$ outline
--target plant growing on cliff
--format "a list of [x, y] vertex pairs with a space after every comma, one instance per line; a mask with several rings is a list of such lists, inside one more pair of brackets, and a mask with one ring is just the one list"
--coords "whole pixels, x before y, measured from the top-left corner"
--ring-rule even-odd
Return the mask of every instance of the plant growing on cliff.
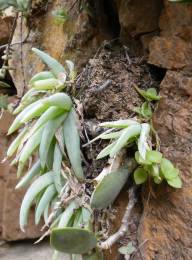
[[[24, 231], [27, 224], [28, 214], [32, 204], [36, 203], [35, 216], [35, 221], [37, 225], [43, 216], [45, 223], [43, 229], [48, 228], [44, 236], [50, 234], [52, 246], [55, 250], [55, 256], [58, 251], [69, 253], [73, 258], [77, 254], [81, 254], [83, 259], [102, 259], [101, 250], [110, 248], [114, 243], [126, 233], [131, 212], [137, 200], [135, 193], [137, 188], [135, 184], [129, 191], [129, 202], [124, 215], [120, 229], [114, 234], [106, 239], [102, 235], [102, 231], [94, 233], [94, 209], [101, 210], [106, 208], [112, 204], [127, 181], [133, 171], [136, 184], [142, 184], [149, 178], [153, 179], [156, 184], [164, 180], [170, 185], [176, 188], [182, 187], [178, 170], [158, 151], [153, 149], [152, 140], [153, 129], [150, 124], [135, 118], [102, 123], [98, 126], [109, 129], [93, 140], [101, 139], [110, 140], [110, 144], [99, 153], [97, 160], [109, 156], [109, 163], [94, 180], [87, 180], [82, 165], [79, 130], [77, 126], [78, 120], [72, 98], [62, 91], [74, 83], [75, 72], [74, 65], [71, 61], [66, 61], [66, 68], [45, 53], [37, 49], [32, 49], [50, 69], [36, 74], [29, 82], [30, 89], [23, 97], [19, 105], [14, 112], [17, 116], [9, 129], [8, 134], [19, 131], [18, 135], [7, 150], [7, 157], [16, 157], [11, 164], [18, 164], [17, 176], [22, 177], [16, 187], [18, 189], [30, 185], [23, 199], [20, 212], [20, 228]], [[127, 158], [127, 150], [131, 146], [135, 151], [135, 158]], [[87, 184], [93, 186], [93, 192], [87, 192]]]

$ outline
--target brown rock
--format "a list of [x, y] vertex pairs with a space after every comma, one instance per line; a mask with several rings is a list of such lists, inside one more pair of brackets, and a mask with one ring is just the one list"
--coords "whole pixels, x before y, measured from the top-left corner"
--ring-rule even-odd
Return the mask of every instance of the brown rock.
[[192, 76], [187, 76], [180, 72], [167, 72], [166, 76], [161, 85], [161, 93], [162, 99], [155, 114], [154, 119], [155, 126], [158, 131], [159, 136], [161, 140], [161, 150], [165, 156], [171, 160], [179, 168], [183, 182], [183, 187], [179, 190], [174, 190], [166, 185], [154, 186], [153, 190], [155, 197], [151, 195], [145, 190], [143, 194], [145, 198], [144, 201], [144, 211], [139, 234], [139, 244], [148, 239], [148, 241], [142, 249], [143, 258], [147, 260], [156, 259], [191, 259], [192, 249], [191, 251], [192, 238], [191, 234], [192, 216], [191, 197], [192, 195], [191, 168], [192, 156], [192, 124], [191, 115], [192, 111], [191, 92], [189, 92], [192, 86], [188, 84], [192, 80]]
[[164, 38], [166, 37], [154, 37], [149, 46], [149, 50], [150, 52], [148, 61], [149, 63], [157, 66], [160, 67], [168, 69], [181, 69], [185, 67], [188, 67], [192, 65], [192, 49], [190, 45], [190, 44], [178, 37], [174, 36], [175, 37]]
[[[6, 162], [0, 164], [0, 224], [0, 238], [6, 240], [11, 240], [11, 241], [15, 240], [33, 238], [38, 238], [41, 234], [40, 227], [35, 227], [34, 222], [34, 211], [32, 210], [30, 215], [28, 228], [27, 228], [25, 233], [22, 233], [19, 228], [19, 213], [21, 204], [25, 191], [26, 190], [16, 191], [15, 188], [17, 182], [16, 173], [16, 167], [10, 166], [8, 161], [4, 161]], [[13, 120], [13, 116], [8, 112], [4, 112], [2, 117], [0, 121], [0, 148], [1, 146], [0, 155], [0, 163], [5, 158], [8, 145], [12, 139], [12, 138], [6, 135], [8, 129], [10, 125]]]
[[0, 17], [0, 44], [2, 45], [7, 43], [9, 38], [10, 32], [10, 27], [12, 26], [10, 26], [12, 22], [12, 18], [10, 17], [11, 18], [6, 17], [8, 18], [4, 18]]
[[126, 39], [130, 36], [136, 36], [140, 34], [147, 33], [149, 33], [153, 31], [158, 30], [158, 22], [159, 16], [161, 12], [162, 6], [162, 2], [159, 0], [146, 0], [142, 1], [142, 5], [140, 0], [131, 1], [127, 1], [123, 0], [118, 3], [119, 7], [119, 19], [121, 27], [121, 37]]
[[170, 69], [182, 69], [185, 67], [191, 67], [192, 63], [192, 48], [191, 44], [192, 36], [192, 6], [190, 5], [175, 3], [165, 0], [164, 3], [164, 8], [160, 17], [159, 25], [161, 32], [159, 37], [154, 37], [149, 46], [150, 53], [149, 56], [149, 63], [163, 68]]
[[17, 181], [15, 171], [13, 171], [13, 170], [9, 172], [9, 176], [7, 182], [6, 180], [5, 193], [4, 201], [3, 214], [3, 220], [2, 231], [3, 229], [2, 235], [3, 239], [7, 241], [11, 241], [25, 239], [38, 238], [38, 237], [43, 234], [40, 232], [41, 227], [39, 226], [35, 226], [34, 221], [34, 210], [35, 209], [31, 210], [27, 228], [26, 229], [25, 233], [21, 232], [19, 225], [19, 216], [20, 208], [23, 197], [25, 193], [25, 190], [17, 191], [14, 190], [15, 185], [16, 187]]

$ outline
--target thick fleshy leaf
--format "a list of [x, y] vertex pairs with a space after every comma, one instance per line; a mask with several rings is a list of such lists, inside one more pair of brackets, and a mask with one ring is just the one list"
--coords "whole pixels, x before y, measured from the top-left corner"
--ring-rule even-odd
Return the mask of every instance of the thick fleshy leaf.
[[73, 109], [69, 112], [69, 113], [64, 123], [63, 129], [65, 146], [66, 146], [67, 153], [75, 175], [79, 180], [83, 180], [84, 179], [84, 175], [82, 167], [81, 153], [80, 146], [80, 139], [76, 124], [75, 119], [75, 113]]
[[115, 145], [112, 149], [110, 153], [110, 157], [112, 158], [113, 157], [125, 146], [126, 146], [127, 143], [131, 138], [136, 136], [140, 134], [141, 128], [140, 124], [134, 124], [130, 126], [125, 129], [120, 137], [115, 144]]
[[131, 119], [128, 119], [124, 120], [120, 120], [108, 122], [104, 122], [99, 124], [100, 127], [111, 128], [127, 128], [129, 126], [136, 124], [137, 124], [139, 123], [135, 120]]
[[33, 183], [27, 191], [22, 202], [21, 208], [20, 211], [20, 227], [23, 232], [24, 232], [24, 227], [26, 226], [28, 217], [29, 210], [35, 198], [39, 193], [40, 192], [48, 186], [52, 184], [53, 182], [53, 173], [51, 172], [49, 172], [41, 176], [36, 180]]
[[33, 153], [35, 150], [39, 145], [40, 144], [43, 130], [43, 127], [42, 127], [38, 129], [33, 136], [29, 139], [25, 145], [22, 150], [19, 158], [19, 162], [17, 174], [18, 178], [20, 176], [25, 165], [27, 161]]
[[46, 106], [55, 106], [62, 109], [66, 111], [70, 111], [70, 110], [72, 106], [72, 101], [71, 99], [67, 94], [63, 93], [57, 93], [55, 94], [54, 94], [41, 100], [42, 103]]
[[147, 139], [149, 135], [150, 131], [150, 125], [147, 123], [143, 123], [141, 126], [141, 131], [140, 136], [138, 142], [138, 150], [143, 160], [147, 159], [146, 158], [146, 153], [148, 149], [149, 151], [149, 147], [147, 143]]
[[50, 145], [57, 130], [65, 120], [67, 116], [67, 114], [65, 114], [53, 119], [48, 121], [44, 127], [40, 144], [39, 150], [39, 154], [42, 167], [44, 167], [46, 163], [47, 156], [49, 149]]
[[138, 185], [142, 184], [146, 182], [148, 176], [147, 173], [144, 169], [145, 168], [142, 168], [138, 167], [134, 172], [134, 179], [136, 184]]
[[62, 213], [58, 226], [58, 228], [63, 228], [67, 226], [74, 213], [75, 209], [79, 208], [78, 207], [77, 203], [74, 201], [72, 201], [67, 207], [63, 213]]
[[22, 129], [22, 130], [14, 140], [9, 147], [7, 151], [7, 157], [11, 157], [16, 151], [20, 144], [22, 140], [26, 134], [28, 130], [29, 129], [26, 128]]
[[40, 221], [40, 219], [47, 206], [47, 204], [48, 206], [55, 195], [56, 193], [55, 185], [53, 184], [51, 185], [46, 189], [39, 202], [35, 212], [35, 224], [38, 225]]
[[61, 169], [62, 157], [62, 153], [60, 149], [58, 144], [55, 145], [54, 154], [53, 164], [54, 180], [55, 186], [58, 192], [59, 193], [60, 193], [62, 189], [61, 174]]
[[[10, 127], [8, 131], [8, 135], [12, 134], [15, 131], [22, 125], [22, 120], [27, 113], [28, 115], [28, 112], [33, 111], [33, 116], [34, 114], [34, 109], [36, 108], [40, 109], [39, 108], [40, 101], [37, 101], [33, 103], [28, 106], [18, 115], [17, 116]], [[39, 113], [35, 114], [35, 115], [39, 115], [37, 114]]]
[[32, 51], [39, 56], [42, 61], [48, 66], [56, 77], [57, 77], [61, 74], [63, 73], [66, 74], [66, 72], [63, 66], [56, 60], [50, 56], [46, 53], [38, 49], [34, 48], [32, 48]]
[[29, 82], [29, 84], [31, 84], [37, 81], [42, 80], [53, 78], [55, 78], [54, 74], [52, 72], [48, 71], [43, 71], [39, 73], [38, 73], [34, 76], [33, 76]]
[[176, 176], [175, 178], [168, 180], [167, 181], [167, 182], [171, 187], [176, 188], [181, 188], [182, 186], [182, 182], [179, 176]]
[[40, 173], [41, 167], [40, 161], [38, 160], [32, 167], [26, 175], [25, 173], [25, 175], [19, 182], [16, 187], [16, 189], [18, 189], [22, 188], [26, 186], [30, 183], [32, 179]]
[[103, 177], [103, 179], [99, 182], [91, 196], [91, 207], [100, 209], [105, 208], [112, 204], [125, 184], [130, 173], [133, 169], [129, 169], [126, 167], [122, 167], [124, 168], [121, 168], [116, 171], [109, 173]]
[[109, 155], [112, 149], [115, 145], [117, 143], [114, 142], [104, 148], [99, 154], [98, 153], [97, 159], [101, 159]]
[[51, 246], [57, 250], [63, 252], [71, 254], [83, 254], [87, 253], [94, 248], [95, 248], [97, 244], [97, 240], [94, 234], [88, 230], [84, 229], [66, 227], [68, 228], [58, 229], [53, 229], [51, 233]]

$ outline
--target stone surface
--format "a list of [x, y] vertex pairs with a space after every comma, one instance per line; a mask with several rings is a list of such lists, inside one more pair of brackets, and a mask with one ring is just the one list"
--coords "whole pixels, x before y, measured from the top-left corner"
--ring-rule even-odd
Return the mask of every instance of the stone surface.
[[159, 22], [160, 32], [160, 37], [154, 37], [149, 46], [149, 63], [161, 67], [168, 69], [182, 69], [185, 67], [192, 67], [192, 48], [191, 44], [192, 34], [192, 7], [191, 5], [175, 3], [171, 3], [167, 0], [164, 0], [164, 8], [161, 14]]
[[[100, 46], [103, 40], [110, 39], [111, 37], [105, 25], [108, 22], [102, 10], [97, 10], [97, 4], [93, 2], [93, 9], [90, 5], [90, 13], [85, 10], [79, 11], [77, 3], [71, 10], [72, 5], [71, 1], [65, 0], [55, 0], [42, 6], [40, 10], [34, 10], [33, 14], [31, 18], [30, 28], [26, 25], [26, 21], [23, 22], [23, 38], [24, 40], [29, 31], [29, 35], [26, 42], [23, 45], [23, 54], [22, 59], [21, 58], [20, 46], [14, 46], [15, 51], [12, 60], [10, 61], [10, 65], [17, 68], [17, 72], [12, 70], [12, 76], [19, 95], [22, 95], [24, 86], [27, 88], [27, 83], [34, 74], [42, 70], [44, 66], [37, 56], [31, 52], [31, 47], [37, 47], [47, 52], [63, 64], [65, 63], [65, 59], [71, 59], [75, 64], [78, 69], [84, 65], [85, 65], [88, 59]], [[64, 8], [65, 10], [69, 10], [70, 19], [59, 25], [55, 23], [55, 21], [52, 12], [60, 8]], [[21, 22], [18, 19], [18, 25], [12, 42], [17, 42], [21, 40], [20, 27]], [[23, 73], [21, 60], [24, 66], [24, 71]], [[100, 26], [97, 24], [103, 24]]]
[[9, 38], [11, 26], [12, 21], [13, 21], [12, 17], [8, 17], [4, 18], [0, 17], [0, 45], [2, 45], [6, 44]]
[[165, 156], [171, 160], [179, 169], [183, 182], [183, 187], [179, 190], [175, 190], [165, 185], [153, 186], [153, 196], [147, 189], [143, 192], [144, 198], [144, 212], [140, 227], [139, 238], [140, 243], [148, 239], [146, 245], [142, 247], [143, 259], [149, 260], [154, 259], [183, 259], [190, 260], [192, 253], [191, 245], [192, 243], [191, 229], [192, 221], [192, 209], [191, 205], [192, 187], [192, 142], [192, 122], [191, 118], [192, 110], [191, 94], [192, 87], [191, 82], [192, 78], [192, 74], [186, 75], [186, 73], [168, 71], [164, 79], [161, 84], [161, 89], [160, 93], [162, 97], [157, 110], [154, 116], [154, 123], [161, 140], [161, 150]]
[[[53, 251], [50, 247], [49, 242], [47, 241], [42, 242], [38, 245], [34, 245], [32, 239], [31, 241], [15, 243], [4, 244], [0, 245], [0, 259], [3, 260], [35, 260], [50, 260], [52, 259]], [[59, 256], [58, 260], [69, 260], [68, 256], [63, 254]]]
[[160, 0], [146, 0], [142, 1], [142, 5], [140, 0], [130, 1], [123, 0], [121, 1], [116, 1], [118, 2], [119, 10], [119, 19], [121, 27], [121, 33], [120, 35], [122, 39], [126, 41], [131, 35], [131, 37], [138, 36], [145, 33], [150, 33], [154, 31], [158, 31], [159, 16], [161, 12], [162, 6], [162, 1]]
[[[25, 233], [21, 232], [19, 226], [19, 213], [22, 200], [25, 190], [16, 191], [15, 188], [17, 182], [16, 173], [16, 167], [10, 166], [8, 160], [0, 164], [0, 208], [0, 238], [6, 240], [10, 241], [23, 239], [30, 238], [38, 238], [41, 234], [40, 230], [40, 226], [36, 227], [34, 224], [34, 214], [32, 209], [29, 219], [29, 224], [27, 229]], [[8, 112], [4, 112], [2, 117], [0, 121], [0, 143], [1, 147], [0, 154], [0, 159], [1, 163], [4, 158], [5, 158], [7, 149], [9, 144], [12, 139], [11, 137], [6, 136], [8, 128], [13, 120], [13, 116]]]
[[168, 69], [182, 69], [185, 67], [191, 67], [192, 65], [192, 48], [191, 44], [180, 38], [176, 36], [172, 36], [174, 37], [154, 37], [152, 41], [150, 42], [149, 46], [149, 50], [150, 52], [148, 61], [149, 63], [157, 66], [160, 67]]

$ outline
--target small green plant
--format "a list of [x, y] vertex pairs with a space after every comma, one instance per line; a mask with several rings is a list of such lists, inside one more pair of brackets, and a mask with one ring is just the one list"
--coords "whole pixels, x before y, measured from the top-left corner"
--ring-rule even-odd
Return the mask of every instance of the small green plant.
[[[113, 204], [118, 195], [132, 173], [136, 184], [141, 184], [152, 178], [157, 185], [165, 179], [170, 186], [177, 188], [182, 187], [178, 169], [157, 150], [154, 150], [153, 137], [153, 127], [145, 121], [135, 118], [102, 123], [98, 126], [108, 129], [90, 142], [100, 139], [109, 140], [110, 144], [98, 154], [97, 159], [101, 159], [108, 156], [110, 158], [108, 164], [96, 178], [91, 181], [93, 188], [91, 195], [87, 195], [87, 182], [90, 186], [90, 180], [86, 180], [82, 163], [80, 143], [80, 137], [77, 125], [77, 115], [71, 97], [64, 93], [65, 89], [70, 87], [74, 84], [75, 76], [74, 64], [70, 61], [66, 61], [66, 68], [44, 52], [34, 48], [33, 50], [47, 66], [49, 70], [37, 73], [29, 82], [30, 89], [23, 97], [20, 103], [13, 113], [17, 115], [9, 129], [8, 134], [19, 132], [7, 151], [7, 157], [14, 158], [11, 164], [18, 164], [17, 178], [22, 177], [16, 187], [18, 189], [29, 186], [23, 199], [20, 211], [20, 228], [24, 231], [27, 224], [29, 211], [32, 205], [35, 204], [35, 223], [38, 224], [43, 216], [45, 225], [48, 229], [40, 240], [46, 235], [50, 235], [51, 246], [55, 249], [55, 258], [59, 251], [67, 253], [74, 258], [76, 254], [81, 254], [83, 259], [103, 259], [101, 250], [110, 248], [114, 243], [126, 233], [130, 213], [137, 200], [135, 196], [136, 186], [132, 187], [129, 192], [129, 203], [124, 215], [120, 229], [106, 240], [101, 231], [94, 233], [94, 218], [93, 209], [102, 210]], [[155, 91], [141, 92], [148, 102], [160, 99]], [[120, 249], [121, 253], [131, 254], [134, 248], [129, 245]], [[130, 146], [135, 152], [135, 157], [127, 158], [126, 151]]]
[[163, 156], [159, 151], [153, 150], [152, 145], [152, 131], [151, 127], [149, 123], [141, 123], [135, 119], [130, 119], [126, 120], [120, 120], [112, 122], [102, 123], [98, 126], [106, 128], [111, 128], [113, 131], [107, 131], [96, 138], [109, 139], [111, 143], [98, 154], [97, 160], [107, 156], [109, 156], [114, 159], [122, 149], [128, 147], [136, 145], [135, 159], [138, 165], [139, 165], [134, 172], [134, 179], [136, 184], [141, 184], [147, 181], [148, 178], [152, 178], [156, 184], [161, 183], [165, 179], [169, 185], [175, 188], [181, 188], [181, 180], [179, 176], [179, 170], [173, 166], [171, 162], [165, 158]]
[[[18, 164], [17, 177], [23, 176], [16, 187], [18, 189], [30, 185], [23, 199], [20, 211], [20, 228], [24, 231], [27, 224], [29, 210], [34, 203], [36, 204], [35, 217], [35, 223], [38, 224], [43, 216], [46, 224], [49, 228], [48, 233], [51, 233], [51, 246], [57, 250], [72, 254], [83, 254], [86, 258], [86, 254], [97, 246], [97, 240], [92, 230], [92, 211], [86, 201], [85, 184], [85, 178], [82, 165], [80, 146], [80, 140], [76, 123], [76, 115], [72, 100], [68, 95], [62, 92], [68, 84], [70, 85], [74, 80], [74, 64], [70, 61], [66, 61], [67, 70], [62, 65], [45, 53], [37, 49], [32, 49], [44, 62], [51, 70], [42, 72], [35, 75], [29, 82], [30, 89], [23, 97], [19, 105], [13, 113], [18, 114], [8, 131], [9, 135], [20, 129], [19, 134], [10, 146], [7, 152], [8, 157], [16, 156], [12, 164]], [[25, 169], [30, 167], [33, 154], [38, 154], [38, 158], [24, 176]]]

